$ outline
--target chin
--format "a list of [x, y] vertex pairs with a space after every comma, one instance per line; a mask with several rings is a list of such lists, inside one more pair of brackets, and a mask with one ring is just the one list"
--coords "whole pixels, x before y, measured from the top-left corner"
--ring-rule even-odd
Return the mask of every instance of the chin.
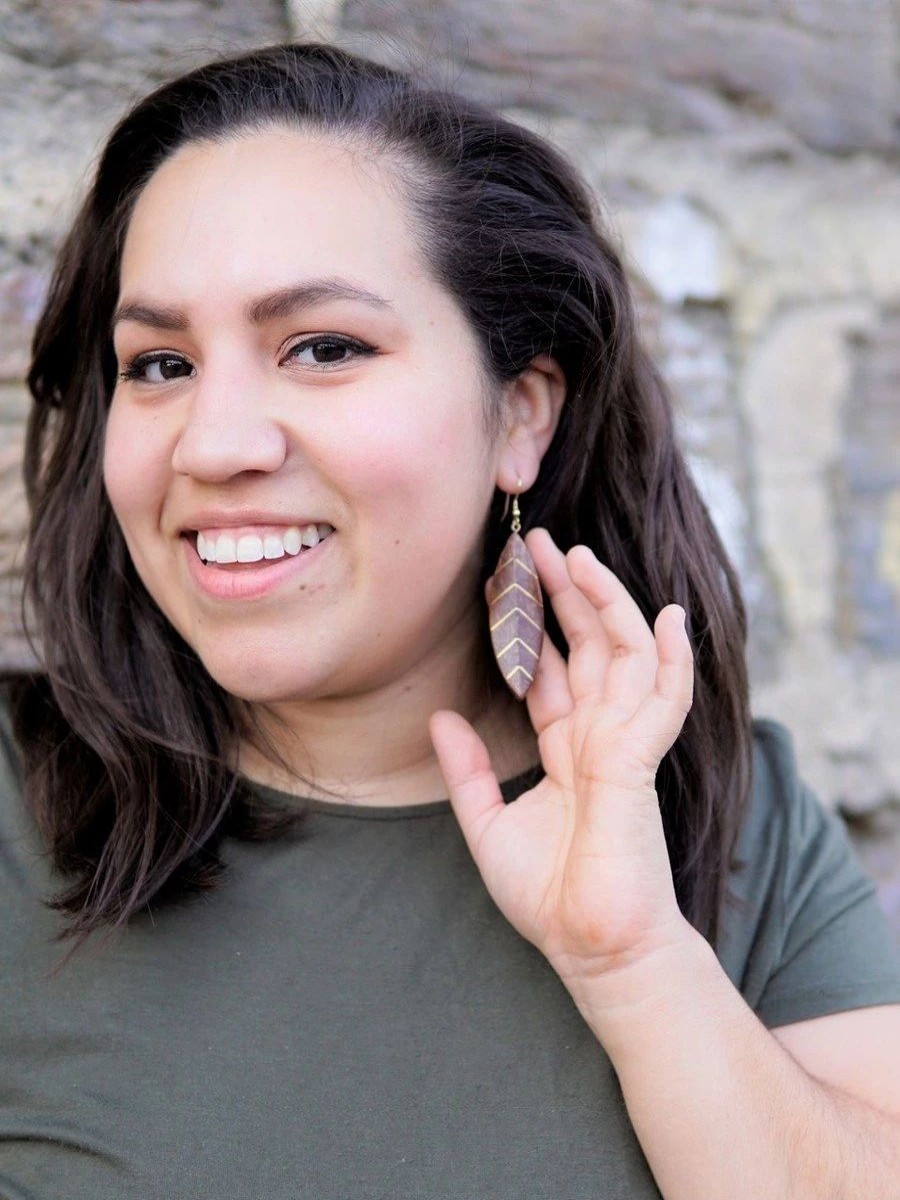
[[317, 683], [308, 670], [308, 664], [295, 665], [288, 670], [284, 654], [273, 656], [271, 662], [255, 653], [237, 658], [223, 657], [218, 654], [202, 654], [197, 652], [211, 678], [224, 690], [236, 698], [252, 703], [264, 703], [311, 698]]

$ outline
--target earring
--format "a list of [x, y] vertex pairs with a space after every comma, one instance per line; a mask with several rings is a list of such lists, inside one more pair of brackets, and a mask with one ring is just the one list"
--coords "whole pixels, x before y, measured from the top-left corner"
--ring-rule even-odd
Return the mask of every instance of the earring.
[[[519, 534], [521, 524], [517, 493], [513, 498], [512, 532], [501, 553], [489, 587], [489, 619], [491, 640], [496, 661], [508, 685], [518, 699], [522, 700], [532, 684], [541, 649], [544, 630], [542, 593], [533, 557]], [[517, 479], [520, 490], [523, 480]]]

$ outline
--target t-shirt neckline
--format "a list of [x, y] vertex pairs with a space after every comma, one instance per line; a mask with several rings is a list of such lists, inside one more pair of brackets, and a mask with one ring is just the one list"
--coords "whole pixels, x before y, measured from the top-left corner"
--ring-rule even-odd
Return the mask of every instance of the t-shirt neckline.
[[[256, 792], [266, 798], [270, 798], [284, 805], [296, 805], [300, 803], [313, 812], [345, 819], [370, 820], [400, 820], [442, 815], [452, 813], [452, 805], [449, 798], [404, 805], [373, 805], [300, 796], [242, 776], [243, 780]], [[542, 764], [535, 764], [524, 771], [506, 780], [500, 781], [500, 789], [505, 802], [509, 803], [524, 791], [536, 784], [543, 774]]]

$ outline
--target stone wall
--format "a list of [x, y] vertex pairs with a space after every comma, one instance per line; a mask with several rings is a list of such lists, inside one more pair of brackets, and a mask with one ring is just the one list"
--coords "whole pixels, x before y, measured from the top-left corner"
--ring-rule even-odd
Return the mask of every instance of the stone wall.
[[218, 53], [291, 37], [324, 36], [383, 61], [428, 65], [442, 80], [489, 101], [556, 142], [575, 160], [602, 195], [638, 293], [644, 333], [673, 388], [682, 437], [701, 488], [741, 574], [751, 615], [750, 659], [754, 712], [782, 719], [793, 731], [803, 773], [827, 805], [840, 808], [900, 935], [900, 400], [900, 131], [896, 69], [898, 13], [891, 0], [618, 0], [527, 5], [511, 0], [262, 2], [250, 6], [237, 0], [0, 2], [0, 564], [6, 587], [0, 610], [0, 643], [5, 661], [29, 661], [16, 616], [23, 506], [18, 470], [29, 332], [43, 295], [50, 256], [106, 132], [127, 104], [157, 82]]

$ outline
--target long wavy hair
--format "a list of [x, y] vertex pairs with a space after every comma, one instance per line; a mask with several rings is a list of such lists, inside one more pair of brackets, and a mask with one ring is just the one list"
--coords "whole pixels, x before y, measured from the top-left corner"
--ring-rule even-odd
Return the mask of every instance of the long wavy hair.
[[[35, 326], [27, 384], [34, 402], [27, 422], [24, 475], [30, 512], [22, 616], [41, 668], [9, 682], [13, 730], [23, 753], [25, 800], [66, 890], [43, 901], [69, 918], [56, 940], [74, 939], [69, 954], [96, 930], [112, 937], [148, 904], [217, 886], [227, 868], [220, 854], [223, 836], [250, 839], [308, 836], [302, 800], [285, 807], [253, 790], [235, 768], [234, 747], [247, 719], [246, 705], [220, 688], [156, 606], [136, 574], [102, 482], [102, 444], [117, 368], [110, 332], [124, 238], [136, 199], [156, 168], [181, 145], [199, 140], [218, 141], [273, 127], [324, 134], [365, 146], [395, 166], [430, 270], [461, 306], [477, 339], [490, 397], [540, 354], [553, 355], [565, 373], [568, 395], [526, 507], [525, 526], [544, 525], [563, 548], [584, 542], [620, 577], [650, 625], [669, 602], [685, 607], [695, 659], [694, 700], [681, 734], [659, 767], [657, 787], [678, 902], [686, 918], [715, 945], [752, 771], [752, 735], [746, 662], [746, 616], [737, 576], [675, 440], [671, 397], [638, 334], [633, 295], [596, 197], [566, 157], [540, 136], [415, 71], [397, 71], [322, 41], [274, 44], [214, 60], [159, 87], [134, 105], [115, 126], [57, 256], [46, 300]], [[509, 531], [500, 521], [503, 493], [496, 491], [484, 527], [481, 586], [490, 574]], [[506, 687], [494, 665], [485, 619], [481, 657], [484, 688]], [[546, 630], [565, 655], [565, 640], [548, 605]], [[497, 429], [501, 413], [489, 407], [488, 427]]]

